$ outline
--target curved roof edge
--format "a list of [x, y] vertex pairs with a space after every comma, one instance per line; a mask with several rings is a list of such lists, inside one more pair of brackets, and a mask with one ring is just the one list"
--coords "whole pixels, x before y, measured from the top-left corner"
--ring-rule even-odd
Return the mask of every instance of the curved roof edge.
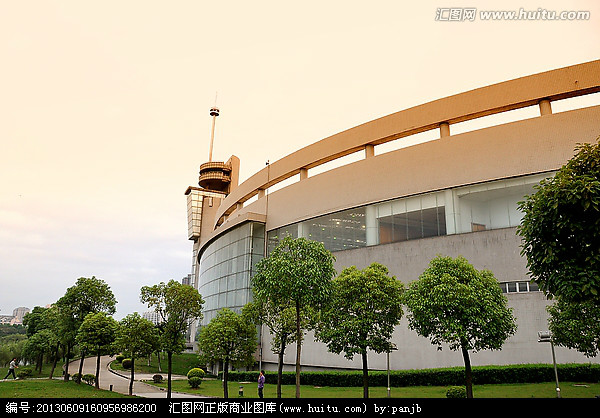
[[238, 203], [243, 203], [263, 190], [291, 177], [299, 173], [304, 169], [309, 169], [363, 149], [369, 145], [377, 145], [436, 128], [445, 123], [452, 124], [537, 104], [543, 100], [552, 101], [600, 92], [600, 60], [589, 62], [540, 73], [511, 80], [476, 89], [433, 101], [382, 117], [328, 137], [298, 150], [262, 169], [242, 183], [223, 200], [214, 220], [214, 229], [218, 226], [223, 217], [228, 215], [236, 209]]

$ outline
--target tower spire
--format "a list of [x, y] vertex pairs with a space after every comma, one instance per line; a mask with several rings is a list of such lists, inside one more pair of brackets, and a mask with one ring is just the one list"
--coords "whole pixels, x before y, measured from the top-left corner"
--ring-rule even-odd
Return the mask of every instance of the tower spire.
[[214, 138], [215, 127], [216, 117], [219, 116], [219, 110], [217, 106], [216, 107], [217, 96], [217, 92], [215, 95], [215, 105], [211, 108], [209, 113], [212, 118], [212, 125], [211, 136], [209, 152], [209, 160], [207, 161], [211, 162], [212, 160], [212, 154], [213, 150]]

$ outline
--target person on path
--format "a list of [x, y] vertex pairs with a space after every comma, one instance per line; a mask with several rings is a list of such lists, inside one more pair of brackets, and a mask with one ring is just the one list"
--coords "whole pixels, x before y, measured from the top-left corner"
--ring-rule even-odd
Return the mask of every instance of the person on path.
[[258, 392], [259, 398], [263, 398], [263, 392], [265, 380], [264, 372], [265, 371], [261, 370], [259, 375], [258, 382]]
[[15, 369], [19, 367], [16, 364], [16, 358], [12, 358], [14, 359], [10, 362], [9, 369], [9, 370], [5, 378], [3, 379], [7, 379], [10, 374], [12, 374], [14, 380], [15, 378], [16, 380]]

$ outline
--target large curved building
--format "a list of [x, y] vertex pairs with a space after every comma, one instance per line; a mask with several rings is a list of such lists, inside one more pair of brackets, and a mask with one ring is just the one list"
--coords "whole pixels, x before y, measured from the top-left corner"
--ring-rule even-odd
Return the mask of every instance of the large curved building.
[[[472, 356], [473, 365], [551, 362], [550, 346], [538, 343], [538, 331], [547, 330], [546, 297], [529, 280], [525, 261], [520, 255], [520, 240], [515, 231], [522, 217], [517, 205], [541, 179], [549, 177], [573, 155], [577, 143], [594, 142], [600, 135], [600, 105], [553, 113], [553, 102], [600, 92], [600, 61], [593, 61], [487, 86], [410, 108], [366, 123], [311, 144], [271, 164], [238, 185], [239, 159], [217, 164], [227, 176], [227, 186], [217, 189], [188, 187], [189, 238], [194, 241], [194, 283], [206, 301], [203, 323], [210, 321], [223, 306], [238, 310], [251, 299], [250, 279], [255, 265], [284, 234], [320, 241], [335, 254], [337, 271], [352, 265], [363, 268], [375, 261], [386, 265], [397, 278], [406, 283], [416, 280], [435, 255], [465, 256], [476, 268], [492, 270], [516, 315], [519, 331], [505, 343], [501, 351], [483, 351]], [[404, 319], [395, 332], [393, 341], [398, 349], [389, 356], [394, 370], [462, 365], [461, 354], [445, 349], [441, 351], [409, 329]], [[360, 368], [362, 364], [328, 352], [326, 346], [307, 336], [301, 355], [304, 368]], [[452, 132], [455, 124], [523, 108], [537, 109], [535, 116], [457, 134]], [[435, 139], [385, 152], [379, 150], [391, 143], [401, 144], [426, 131], [436, 133]], [[277, 357], [269, 351], [269, 335], [262, 335], [260, 355], [263, 367], [276, 366]], [[573, 350], [557, 349], [557, 362], [590, 361]], [[352, 154], [355, 158], [350, 162], [315, 174], [319, 167]], [[369, 363], [373, 369], [386, 369], [386, 355], [370, 354]], [[284, 361], [290, 366], [295, 362], [295, 347], [288, 348]], [[286, 185], [274, 191], [276, 184]]]

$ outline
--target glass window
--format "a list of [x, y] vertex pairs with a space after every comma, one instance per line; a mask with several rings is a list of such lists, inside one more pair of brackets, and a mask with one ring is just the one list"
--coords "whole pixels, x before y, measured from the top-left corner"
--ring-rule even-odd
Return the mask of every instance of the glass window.
[[206, 247], [200, 256], [199, 291], [206, 301], [202, 325], [206, 325], [215, 314], [217, 310], [226, 307], [233, 309], [244, 305], [248, 302], [250, 275], [255, 264], [261, 259], [264, 248], [264, 225], [257, 223], [247, 223], [231, 230], [222, 235]]

